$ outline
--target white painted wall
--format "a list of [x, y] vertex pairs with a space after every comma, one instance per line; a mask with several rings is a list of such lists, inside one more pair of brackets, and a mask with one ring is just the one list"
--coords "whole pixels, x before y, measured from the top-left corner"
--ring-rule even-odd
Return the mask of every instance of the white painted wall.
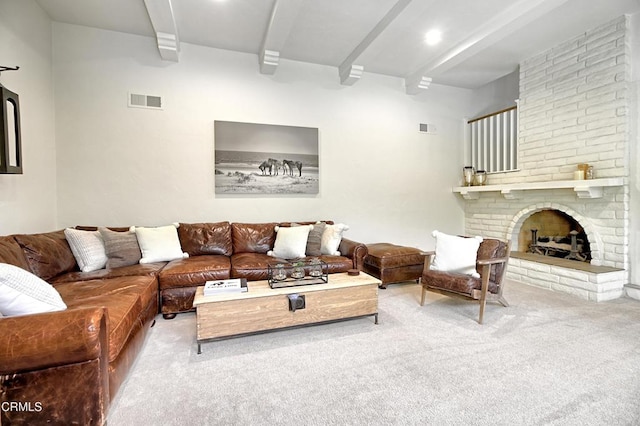
[[[65, 24], [54, 23], [54, 66], [58, 178], [59, 225], [157, 225], [175, 221], [193, 222], [222, 220], [256, 222], [288, 220], [330, 219], [351, 225], [347, 236], [364, 243], [386, 241], [429, 249], [433, 247], [431, 231], [462, 232], [464, 224], [462, 204], [450, 191], [457, 182], [462, 154], [462, 119], [467, 113], [471, 91], [436, 85], [417, 97], [406, 96], [400, 79], [366, 73], [353, 87], [340, 86], [336, 68], [283, 60], [273, 77], [259, 74], [257, 56], [181, 43], [180, 63], [161, 62], [153, 39]], [[214, 195], [213, 120], [223, 120], [314, 127], [319, 128], [321, 180], [319, 196], [243, 197]], [[163, 111], [127, 108], [127, 92], [162, 95], [166, 106]], [[426, 135], [417, 131], [419, 122], [437, 125], [438, 135]]]
[[0, 76], [0, 84], [19, 95], [22, 133], [23, 175], [0, 175], [0, 235], [46, 231], [54, 230], [56, 225], [56, 158], [54, 126], [52, 68], [51, 61], [52, 50], [51, 43], [51, 22], [39, 6], [32, 0], [0, 1], [0, 65], [21, 67], [18, 71], [5, 71]]
[[460, 164], [459, 183], [462, 186], [462, 167], [472, 164], [471, 159], [471, 154], [469, 142], [471, 138], [469, 120], [500, 111], [514, 106], [519, 98], [519, 67], [512, 72], [504, 76], [473, 90], [471, 100], [469, 107], [469, 114], [461, 121], [464, 128], [464, 165]]
[[471, 106], [471, 114], [470, 119], [493, 113], [516, 105], [515, 100], [519, 98], [519, 68], [516, 68], [514, 71], [494, 81], [473, 90]]

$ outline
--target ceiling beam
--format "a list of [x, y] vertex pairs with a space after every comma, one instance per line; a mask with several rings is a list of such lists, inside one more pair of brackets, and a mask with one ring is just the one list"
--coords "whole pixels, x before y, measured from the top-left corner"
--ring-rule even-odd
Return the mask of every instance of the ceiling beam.
[[341, 84], [346, 85], [352, 85], [360, 79], [364, 70], [364, 67], [360, 65], [351, 64], [348, 68], [340, 67], [339, 72]]
[[521, 0], [486, 22], [468, 37], [440, 56], [424, 64], [405, 78], [406, 94], [417, 94], [426, 87], [420, 87], [420, 82], [428, 76], [446, 71], [472, 57], [496, 42], [503, 39], [528, 24], [560, 6], [568, 0]]
[[180, 48], [178, 35], [171, 0], [144, 0], [145, 6], [155, 33], [159, 52], [162, 59], [170, 61], [178, 62]]
[[375, 40], [397, 17], [406, 7], [412, 0], [398, 0], [394, 6], [389, 11], [376, 25], [358, 45], [347, 57], [338, 68], [341, 84], [346, 85], [352, 85], [359, 80], [364, 69], [361, 65], [354, 64], [362, 54]]
[[275, 0], [270, 19], [258, 54], [259, 58], [260, 72], [263, 74], [274, 74], [279, 63], [280, 52], [287, 40], [292, 27], [299, 12], [303, 0]]
[[418, 74], [413, 76], [409, 80], [409, 78], [405, 79], [405, 89], [407, 94], [411, 95], [415, 95], [420, 93], [424, 90], [428, 89], [432, 81], [432, 78]]

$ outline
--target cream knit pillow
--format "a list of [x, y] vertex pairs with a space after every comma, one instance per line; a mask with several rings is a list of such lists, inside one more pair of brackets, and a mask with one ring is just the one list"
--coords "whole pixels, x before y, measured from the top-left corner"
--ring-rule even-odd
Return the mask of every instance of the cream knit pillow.
[[0, 263], [0, 313], [6, 317], [64, 310], [67, 308], [60, 295], [55, 288], [37, 276], [21, 268], [10, 264]]
[[104, 244], [101, 236], [98, 231], [87, 231], [70, 228], [65, 228], [64, 233], [73, 254], [79, 267], [82, 272], [90, 272], [96, 270], [103, 269], [107, 262], [107, 258]]

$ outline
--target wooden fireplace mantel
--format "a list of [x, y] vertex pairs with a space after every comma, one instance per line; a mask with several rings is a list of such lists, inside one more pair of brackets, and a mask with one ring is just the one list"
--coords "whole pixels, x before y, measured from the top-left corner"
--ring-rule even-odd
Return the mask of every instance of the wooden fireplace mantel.
[[613, 178], [605, 178], [586, 180], [575, 180], [553, 181], [503, 184], [479, 186], [461, 187], [456, 187], [452, 188], [452, 192], [461, 194], [464, 199], [469, 200], [474, 200], [479, 198], [480, 193], [485, 192], [500, 192], [506, 199], [516, 199], [521, 197], [524, 191], [556, 189], [569, 189], [574, 191], [579, 198], [601, 198], [603, 195], [603, 188], [608, 187], [623, 186], [624, 182], [622, 177], [617, 177]]

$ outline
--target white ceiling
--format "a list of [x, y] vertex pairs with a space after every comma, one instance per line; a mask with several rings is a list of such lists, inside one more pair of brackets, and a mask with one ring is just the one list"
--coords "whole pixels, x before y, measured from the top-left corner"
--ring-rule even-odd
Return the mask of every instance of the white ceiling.
[[[277, 73], [278, 58], [308, 62], [336, 67], [344, 84], [354, 84], [358, 79], [360, 66], [367, 73], [377, 73], [405, 78], [408, 93], [417, 92], [417, 84], [430, 78], [435, 83], [475, 89], [515, 70], [519, 62], [621, 15], [640, 12], [640, 0], [193, 0], [36, 0], [52, 20], [157, 38], [159, 53], [165, 60], [179, 60], [180, 42], [189, 43], [256, 54], [262, 73]], [[443, 41], [438, 46], [427, 46], [423, 41], [425, 33], [432, 28], [441, 29]]]

